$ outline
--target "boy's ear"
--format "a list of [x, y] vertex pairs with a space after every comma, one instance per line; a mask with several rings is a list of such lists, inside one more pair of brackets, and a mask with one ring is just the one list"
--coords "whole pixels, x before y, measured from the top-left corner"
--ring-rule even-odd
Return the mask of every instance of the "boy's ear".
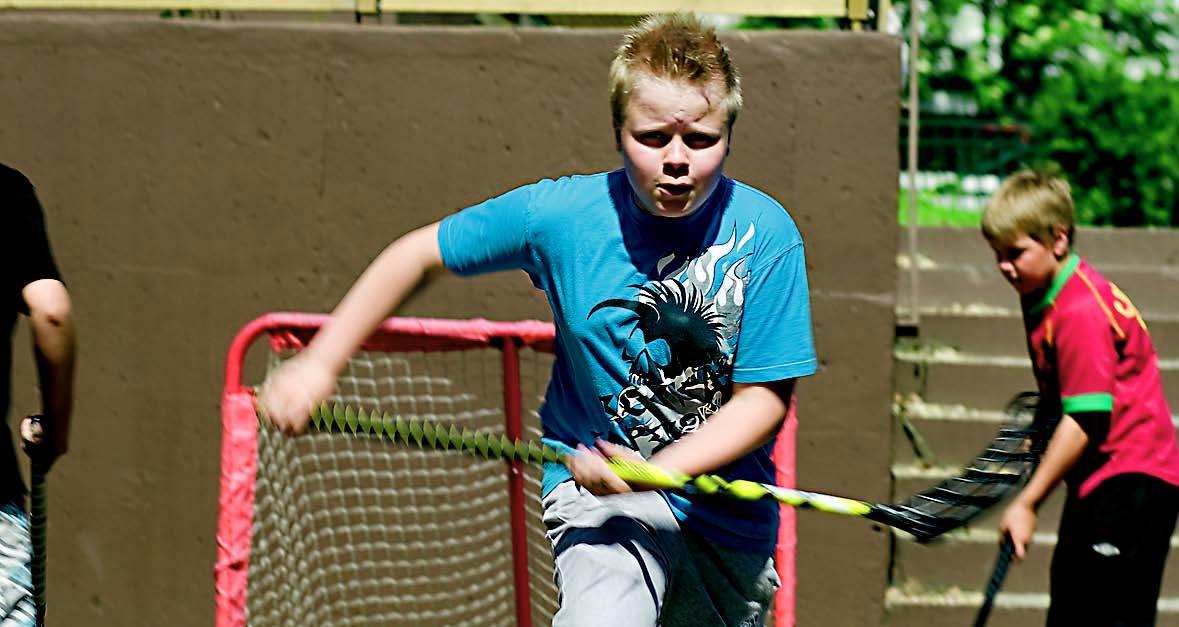
[[1067, 228], [1058, 225], [1054, 230], [1054, 238], [1052, 244], [1052, 249], [1054, 254], [1058, 259], [1062, 259], [1068, 254], [1071, 244]]

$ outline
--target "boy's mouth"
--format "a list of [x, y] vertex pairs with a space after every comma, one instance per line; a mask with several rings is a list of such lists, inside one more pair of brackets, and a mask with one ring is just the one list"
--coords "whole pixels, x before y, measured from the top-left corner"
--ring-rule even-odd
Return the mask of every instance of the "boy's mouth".
[[660, 184], [656, 187], [667, 195], [672, 197], [676, 197], [688, 194], [692, 191], [692, 186], [687, 184]]

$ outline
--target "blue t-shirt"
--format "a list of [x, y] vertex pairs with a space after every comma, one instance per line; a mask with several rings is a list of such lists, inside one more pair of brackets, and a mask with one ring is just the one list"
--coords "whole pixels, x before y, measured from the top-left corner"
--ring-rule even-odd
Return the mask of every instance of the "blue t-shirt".
[[[541, 416], [545, 436], [573, 446], [605, 439], [631, 447], [646, 457], [697, 428], [730, 397], [733, 383], [767, 382], [811, 375], [816, 369], [803, 243], [795, 224], [780, 204], [758, 190], [724, 177], [702, 208], [686, 218], [662, 218], [645, 213], [636, 205], [624, 171], [546, 180], [527, 185], [447, 217], [440, 223], [439, 242], [445, 266], [460, 275], [522, 268], [548, 297], [556, 326], [555, 361]], [[776, 541], [777, 507], [772, 503], [669, 494], [668, 499], [681, 523], [727, 546], [765, 551]], [[775, 475], [768, 444], [716, 472], [725, 478], [772, 482]], [[550, 463], [544, 470], [544, 494], [572, 476], [564, 466]]]

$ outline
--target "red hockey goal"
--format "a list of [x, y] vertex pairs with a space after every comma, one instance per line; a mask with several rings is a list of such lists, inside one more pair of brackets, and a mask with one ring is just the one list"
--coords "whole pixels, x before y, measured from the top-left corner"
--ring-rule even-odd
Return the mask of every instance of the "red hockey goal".
[[[549, 624], [557, 606], [550, 551], [539, 516], [540, 468], [316, 432], [292, 439], [258, 427], [253, 390], [269, 370], [302, 349], [328, 317], [316, 314], [278, 313], [264, 315], [242, 328], [229, 350], [222, 402], [223, 433], [216, 575], [217, 627], [311, 625], [372, 625], [525, 626]], [[553, 340], [553, 325], [536, 321], [502, 322], [391, 318], [360, 348], [341, 377], [332, 402], [528, 440], [540, 438], [538, 410], [548, 380]], [[784, 507], [777, 561], [784, 584], [775, 602], [775, 625], [793, 625], [794, 511]], [[793, 415], [775, 449], [780, 484], [793, 485]]]

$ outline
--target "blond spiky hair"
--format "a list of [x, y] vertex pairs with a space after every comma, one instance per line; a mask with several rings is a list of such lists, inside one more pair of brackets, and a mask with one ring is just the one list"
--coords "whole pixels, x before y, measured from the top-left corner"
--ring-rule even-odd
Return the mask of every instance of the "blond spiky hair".
[[721, 104], [727, 111], [730, 130], [742, 106], [739, 74], [731, 61], [727, 47], [722, 44], [713, 28], [704, 24], [698, 17], [688, 14], [677, 13], [649, 16], [628, 31], [616, 52], [610, 68], [611, 104], [613, 123], [616, 135], [621, 129], [629, 96], [639, 75], [684, 82], [694, 86], [714, 85], [724, 90]]
[[1071, 244], [1074, 236], [1075, 209], [1069, 184], [1052, 170], [1044, 168], [1027, 168], [1008, 176], [988, 201], [981, 220], [981, 229], [988, 241], [1011, 242], [1022, 233], [1047, 246], [1054, 240], [1058, 228], [1065, 228]]

